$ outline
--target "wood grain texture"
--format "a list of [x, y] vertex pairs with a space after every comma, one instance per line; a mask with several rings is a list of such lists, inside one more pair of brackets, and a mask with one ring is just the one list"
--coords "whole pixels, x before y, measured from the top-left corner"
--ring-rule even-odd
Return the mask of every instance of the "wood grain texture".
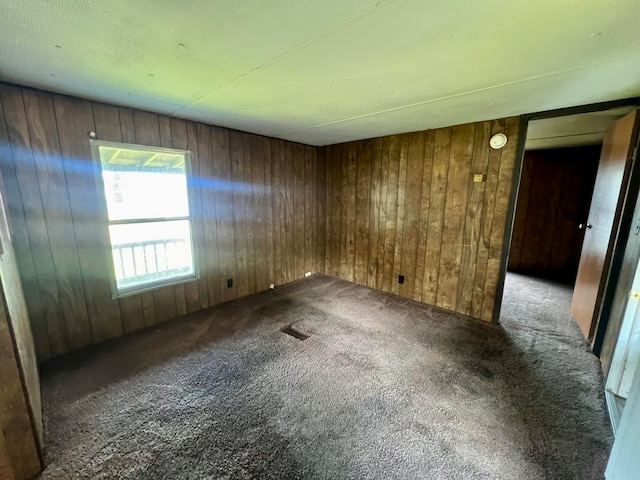
[[[252, 256], [254, 259], [254, 272], [255, 283], [251, 292], [266, 290], [269, 286], [268, 277], [268, 268], [266, 216], [266, 186], [264, 182], [265, 176], [265, 164], [266, 162], [264, 145], [262, 137], [252, 136], [250, 141], [252, 154], [251, 177], [251, 187], [250, 191], [252, 202], [252, 209], [249, 223], [253, 226], [254, 238], [254, 251]], [[303, 208], [304, 206], [304, 197], [299, 200]], [[304, 166], [304, 155], [301, 155], [301, 162]], [[305, 261], [304, 252], [302, 252], [302, 257]], [[303, 222], [302, 227], [302, 233], [305, 225]]]
[[305, 234], [304, 230], [305, 224], [305, 206], [304, 183], [305, 162], [304, 161], [304, 145], [296, 144], [293, 149], [294, 157], [299, 160], [294, 162], [293, 169], [294, 176], [293, 181], [293, 242], [294, 240], [293, 249], [294, 269], [292, 273], [292, 278], [299, 278], [304, 276], [305, 270]]
[[19, 369], [19, 360], [14, 349], [11, 328], [9, 324], [9, 313], [5, 308], [5, 294], [4, 289], [0, 294], [0, 342], [0, 430], [3, 434], [6, 451], [4, 455], [10, 464], [16, 479], [27, 479], [35, 477], [41, 470], [41, 466], [36, 441], [36, 435], [29, 411], [28, 401], [25, 396]]
[[430, 202], [427, 229], [427, 240], [425, 250], [425, 259], [422, 296], [422, 302], [435, 305], [438, 286], [438, 281], [440, 269], [440, 259], [445, 202], [449, 164], [449, 155], [451, 140], [451, 128], [436, 130], [434, 136], [434, 154], [432, 170], [432, 179], [429, 191]]
[[380, 140], [381, 148], [380, 153], [381, 157], [380, 202], [379, 209], [377, 214], [378, 228], [378, 236], [376, 258], [372, 261], [375, 263], [376, 277], [374, 285], [383, 285], [385, 270], [386, 232], [387, 228], [388, 206], [388, 202], [387, 198], [389, 185], [389, 145], [390, 147], [389, 137], [385, 137]]
[[[272, 163], [271, 142], [269, 138], [261, 137], [261, 148], [263, 149], [264, 185], [264, 197], [266, 240], [266, 256], [267, 268], [266, 275], [270, 285], [275, 277], [274, 254], [274, 235], [273, 192], [274, 188], [272, 178]], [[311, 231], [310, 235], [315, 239], [315, 232]]]
[[[431, 166], [425, 157], [425, 131], [409, 134], [407, 154], [407, 167], [404, 209], [403, 238], [402, 251], [417, 252], [418, 245], [422, 199], [423, 178], [425, 170], [430, 171]], [[405, 277], [405, 283], [399, 286], [400, 295], [409, 298], [413, 298], [415, 294], [414, 290], [416, 274], [417, 255], [403, 255], [400, 266], [400, 270]], [[423, 268], [424, 259], [420, 264]]]
[[284, 230], [285, 222], [284, 199], [284, 171], [280, 168], [284, 163], [285, 155], [284, 142], [276, 139], [270, 139], [271, 164], [272, 210], [273, 232], [273, 251], [274, 273], [273, 279], [275, 284], [280, 284], [285, 282], [284, 277], [285, 273], [284, 260], [284, 255], [286, 255], [286, 249], [284, 245], [286, 238]]
[[[319, 167], [317, 148], [140, 111], [29, 89], [0, 84], [0, 167], [6, 182], [7, 207], [16, 241], [16, 255], [39, 362], [80, 347], [123, 335], [190, 312], [266, 289], [272, 283], [279, 285], [304, 277], [305, 271], [318, 271], [317, 245], [321, 236], [319, 190], [326, 191], [319, 179], [327, 170]], [[187, 149], [191, 152], [190, 188], [194, 245], [197, 251], [199, 279], [182, 284], [113, 300], [107, 264], [112, 261], [106, 228], [97, 211], [102, 193], [97, 190], [95, 179], [98, 169], [91, 159], [88, 138], [89, 131], [95, 131], [99, 140]], [[233, 280], [233, 288], [226, 288], [228, 278]]]
[[14, 239], [10, 233], [9, 220], [5, 207], [6, 192], [2, 176], [0, 173], [0, 233], [3, 251], [0, 263], [0, 281], [7, 320], [12, 339], [15, 355], [18, 360], [18, 364], [31, 419], [39, 445], [43, 445], [43, 425], [41, 395], [37, 356], [27, 306], [24, 295], [13, 243]]
[[[398, 294], [400, 290], [399, 276], [404, 274], [402, 267], [402, 260], [404, 236], [403, 237], [404, 229], [406, 192], [407, 170], [407, 157], [409, 134], [400, 135], [399, 148], [399, 166], [398, 177], [397, 202], [395, 240], [393, 246], [393, 262], [392, 293]], [[404, 255], [408, 256], [408, 252]]]
[[482, 219], [484, 212], [484, 204], [483, 200], [485, 196], [486, 182], [474, 182], [473, 178], [474, 174], [481, 174], [485, 176], [488, 169], [489, 152], [485, 147], [491, 138], [491, 125], [488, 121], [475, 128], [474, 148], [472, 156], [471, 171], [468, 188], [469, 192], [466, 215], [465, 228], [463, 235], [463, 250], [460, 281], [458, 287], [458, 295], [456, 300], [457, 310], [467, 315], [472, 315], [474, 300], [474, 289], [480, 248], [480, 244], [474, 240], [481, 237], [482, 227]]
[[244, 188], [244, 148], [242, 134], [238, 132], [231, 132], [230, 137], [231, 159], [231, 171], [233, 186], [234, 231], [235, 243], [235, 256], [237, 276], [234, 283], [237, 289], [237, 295], [240, 297], [249, 295], [247, 259], [247, 234], [245, 218], [246, 202], [246, 198]]
[[304, 234], [304, 272], [313, 272], [315, 263], [313, 260], [315, 247], [312, 242], [312, 237], [314, 234], [314, 226], [317, 222], [317, 218], [315, 213], [313, 193], [315, 189], [313, 187], [313, 147], [304, 146], [304, 186], [303, 190], [304, 194], [304, 226], [303, 230]]
[[368, 227], [369, 239], [369, 249], [367, 257], [367, 286], [373, 287], [377, 279], [377, 268], [378, 264], [377, 259], [379, 235], [379, 223], [378, 218], [382, 197], [381, 193], [382, 143], [380, 138], [376, 138], [371, 141], [372, 156], [371, 163], [372, 164], [370, 193], [372, 208], [369, 209], [369, 223]]
[[421, 194], [419, 204], [418, 242], [416, 248], [416, 257], [415, 282], [413, 290], [413, 295], [409, 298], [418, 298], [422, 299], [426, 256], [426, 247], [428, 235], [431, 178], [433, 169], [433, 159], [435, 140], [435, 135], [433, 130], [425, 132], [425, 141], [421, 184]]
[[351, 281], [355, 280], [356, 241], [358, 232], [356, 223], [357, 217], [357, 204], [358, 166], [359, 150], [362, 142], [348, 144], [346, 151], [347, 163], [347, 172], [346, 183], [343, 179], [343, 193], [346, 193], [346, 204], [342, 214], [346, 214], [346, 223], [342, 233], [346, 238], [344, 250], [347, 253], [341, 261], [341, 270], [344, 271], [345, 278]]
[[54, 104], [66, 181], [75, 188], [67, 188], [73, 222], [73, 229], [80, 266], [80, 270], [86, 302], [89, 322], [93, 339], [98, 341], [121, 335], [124, 331], [119, 306], [111, 300], [111, 283], [99, 273], [108, 269], [109, 256], [105, 255], [106, 245], [99, 214], [100, 210], [98, 199], [90, 193], [95, 189], [95, 178], [96, 170], [92, 162], [89, 148], [88, 135], [80, 136], [73, 133], [89, 128], [86, 132], [95, 130], [94, 116], [90, 102], [82, 100], [54, 97]]
[[315, 253], [316, 257], [315, 270], [319, 272], [326, 272], [326, 260], [327, 236], [326, 220], [328, 200], [326, 184], [327, 180], [327, 175], [326, 152], [317, 150], [318, 160], [316, 163], [317, 173], [316, 179], [317, 183], [316, 191], [317, 197], [317, 214], [316, 246]]
[[[26, 281], [22, 284], [28, 299], [32, 290], [39, 291], [45, 325], [32, 324], [36, 338], [36, 329], [45, 326], [50, 346], [50, 354], [54, 356], [64, 353], [70, 350], [68, 333], [59, 301], [59, 288], [57, 284], [51, 249], [49, 244], [42, 197], [39, 184], [40, 180], [37, 176], [23, 97], [21, 89], [14, 87], [5, 87], [0, 92], [12, 158], [2, 162], [3, 176], [9, 179], [12, 174], [9, 170], [13, 167], [17, 186], [17, 191], [7, 190], [7, 204], [12, 215], [11, 222], [20, 225], [20, 216], [24, 217], [26, 232], [30, 249], [19, 249], [15, 252], [25, 259], [18, 262], [21, 267], [27, 263], [33, 264], [35, 272], [35, 282], [29, 282], [29, 272], [20, 270]], [[39, 312], [34, 311], [34, 317], [37, 318]], [[36, 344], [43, 343], [36, 339]]]
[[367, 284], [368, 263], [367, 259], [369, 251], [369, 225], [370, 215], [366, 214], [369, 209], [371, 186], [372, 150], [372, 140], [362, 142], [360, 154], [356, 157], [357, 165], [357, 182], [355, 186], [356, 198], [355, 221], [356, 232], [354, 242], [354, 248], [355, 252], [353, 276], [355, 282], [365, 285]]
[[[512, 185], [513, 173], [515, 165], [517, 141], [519, 128], [519, 119], [513, 118], [504, 120], [504, 132], [507, 137], [514, 140], [501, 149], [490, 153], [490, 163], [494, 154], [495, 156], [494, 164], [499, 162], [498, 174], [496, 180], [496, 190], [494, 200], [493, 216], [483, 295], [481, 318], [490, 321], [492, 317], [495, 306], [496, 291], [498, 282], [503, 250], [504, 234], [506, 226], [506, 218]], [[493, 127], [500, 128], [501, 122]]]
[[65, 174], [64, 161], [61, 154], [52, 96], [43, 92], [23, 91], [23, 97], [35, 168], [40, 184], [40, 192], [45, 212], [45, 223], [48, 234], [48, 241], [52, 256], [56, 282], [59, 295], [58, 302], [63, 321], [67, 330], [70, 348], [75, 349], [88, 345], [91, 341], [91, 332], [84, 297], [85, 293], [81, 279], [78, 252], [67, 191], [67, 180]]
[[[199, 257], [203, 255], [205, 243], [204, 238], [204, 209], [202, 193], [209, 186], [201, 179], [199, 167], [200, 162], [198, 138], [198, 125], [194, 122], [187, 122], [187, 147], [191, 154], [191, 174], [189, 180], [189, 188], [191, 192], [192, 224], [192, 229], [194, 237], [194, 244], [195, 254], [198, 256], [197, 263], [201, 270], [206, 262], [206, 257]], [[197, 299], [196, 304], [191, 307], [187, 304], [187, 312], [192, 311], [191, 308], [198, 309], [206, 308], [209, 304], [207, 274], [207, 270], [204, 271], [200, 270], [197, 282]]]
[[213, 177], [217, 188], [213, 188], [215, 200], [215, 222], [217, 246], [218, 278], [218, 287], [220, 291], [220, 301], [227, 301], [237, 297], [237, 287], [227, 288], [227, 279], [235, 277], [236, 268], [234, 255], [235, 249], [233, 222], [233, 200], [231, 184], [230, 143], [229, 131], [216, 127], [212, 132]]
[[512, 271], [573, 284], [577, 273], [584, 232], [578, 229], [579, 223], [586, 223], [601, 150], [600, 146], [542, 150], [525, 152], [516, 208], [508, 268]]
[[197, 144], [198, 154], [196, 170], [192, 164], [193, 176], [197, 170], [198, 177], [203, 184], [201, 192], [202, 217], [203, 227], [202, 250], [203, 258], [199, 258], [201, 279], [205, 282], [204, 302], [206, 306], [214, 305], [220, 294], [216, 279], [219, 274], [219, 266], [215, 261], [214, 256], [209, 254], [216, 240], [216, 234], [212, 227], [215, 221], [215, 181], [213, 177], [211, 129], [208, 125], [198, 124], [197, 129]]
[[7, 447], [6, 440], [3, 432], [0, 429], [0, 480], [15, 480], [15, 476], [14, 471]]
[[[515, 162], [520, 120], [516, 117], [497, 121], [490, 121], [322, 147], [318, 156], [326, 160], [326, 178], [325, 255], [326, 273], [491, 322], [496, 294], [508, 205]], [[505, 132], [510, 140], [502, 150], [491, 150], [488, 144], [490, 135]], [[483, 174], [483, 182], [473, 183], [473, 174]], [[404, 285], [398, 282], [399, 274], [405, 277]]]
[[285, 156], [281, 166], [281, 170], [284, 174], [284, 187], [285, 191], [284, 198], [284, 213], [285, 217], [284, 232], [285, 237], [284, 246], [284, 276], [285, 282], [290, 282], [294, 277], [295, 264], [294, 253], [295, 237], [294, 232], [295, 228], [294, 221], [294, 201], [295, 203], [294, 192], [295, 188], [294, 181], [294, 168], [293, 170], [294, 149], [292, 144], [286, 144], [285, 151]]
[[[161, 138], [172, 148], [184, 150], [188, 150], [187, 127], [186, 121], [174, 118], [169, 119], [165, 117], [160, 117], [161, 121]], [[176, 315], [180, 316], [189, 312], [197, 310], [198, 298], [199, 292], [197, 282], [188, 282], [188, 283], [175, 286]], [[198, 243], [195, 234], [193, 234], [194, 243]], [[193, 211], [193, 200], [189, 208]], [[191, 226], [193, 232], [193, 223]]]
[[[12, 219], [12, 226], [11, 231], [19, 269], [21, 276], [22, 283], [29, 286], [30, 290], [35, 293], [26, 301], [32, 324], [37, 325], [38, 330], [46, 331], [46, 326], [35, 267], [33, 261], [30, 243], [22, 205], [10, 204], [5, 200], [9, 198], [20, 198], [20, 195], [15, 166], [13, 159], [13, 154], [4, 117], [0, 115], [0, 160], [4, 179], [3, 186], [4, 207], [7, 215]], [[48, 336], [40, 336], [35, 346], [37, 356], [47, 358], [51, 356], [51, 351]], [[0, 106], [3, 100], [0, 95]]]
[[463, 249], [463, 237], [465, 229], [466, 211], [469, 189], [469, 181], [471, 177], [471, 159], [474, 142], [474, 125], [465, 125], [452, 128], [448, 171], [440, 254], [440, 272], [436, 297], [436, 305], [449, 310], [457, 310], [456, 302], [459, 283], [461, 276], [461, 265]]
[[[326, 181], [325, 185], [327, 206], [325, 231], [326, 235], [325, 256], [325, 273], [334, 276], [339, 276], [339, 270], [341, 235], [340, 227], [342, 222], [333, 220], [340, 217], [342, 204], [340, 200], [341, 190], [337, 186], [341, 180], [340, 171], [336, 168], [329, 168], [328, 160], [339, 154], [332, 146], [321, 149], [321, 158], [323, 158], [326, 172]], [[336, 186], [332, 189], [328, 188], [329, 183]]]

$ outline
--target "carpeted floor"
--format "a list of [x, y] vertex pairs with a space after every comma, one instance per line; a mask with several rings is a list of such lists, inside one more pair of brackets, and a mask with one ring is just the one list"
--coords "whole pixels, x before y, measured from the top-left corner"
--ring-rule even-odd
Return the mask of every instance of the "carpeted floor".
[[[474, 479], [601, 479], [612, 438], [603, 397], [603, 385], [599, 365], [568, 313], [571, 291], [563, 286], [510, 274], [507, 281], [501, 327], [485, 324], [361, 286], [319, 275], [55, 360], [45, 365], [42, 372], [47, 464], [43, 479], [100, 478], [189, 478]], [[280, 329], [289, 324], [312, 336], [304, 342], [282, 333]]]

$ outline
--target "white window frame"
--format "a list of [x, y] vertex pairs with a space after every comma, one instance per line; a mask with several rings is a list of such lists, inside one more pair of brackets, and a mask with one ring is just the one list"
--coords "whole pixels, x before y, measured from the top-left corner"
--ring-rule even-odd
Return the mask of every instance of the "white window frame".
[[[190, 184], [191, 174], [191, 155], [190, 151], [169, 148], [119, 142], [113, 142], [91, 139], [89, 140], [92, 159], [94, 166], [95, 178], [97, 189], [100, 218], [104, 227], [105, 245], [109, 248], [105, 253], [108, 257], [109, 276], [113, 299], [121, 298], [146, 292], [169, 286], [177, 285], [199, 280], [199, 265], [196, 246], [195, 246], [193, 217], [194, 205]], [[109, 221], [106, 194], [103, 178], [102, 163], [99, 147], [119, 148], [157, 153], [167, 153], [185, 155], [185, 169], [189, 214], [188, 216], [119, 220]], [[139, 286], [118, 289], [115, 268], [113, 250], [109, 230], [109, 225], [151, 223], [174, 220], [189, 220], [190, 238], [193, 267], [193, 273], [183, 276], [162, 279]]]

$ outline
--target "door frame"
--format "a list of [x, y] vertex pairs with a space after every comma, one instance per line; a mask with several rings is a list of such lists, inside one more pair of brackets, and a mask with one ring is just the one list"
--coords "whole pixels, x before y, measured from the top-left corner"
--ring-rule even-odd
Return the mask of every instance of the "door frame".
[[[492, 323], [498, 324], [500, 316], [513, 230], [518, 192], [520, 184], [529, 121], [595, 112], [630, 106], [640, 107], [640, 96], [623, 99], [548, 110], [520, 115], [521, 122], [517, 142], [515, 163], [513, 173], [511, 191], [508, 204], [502, 251], [492, 319]], [[634, 162], [624, 203], [619, 232], [623, 232], [624, 242], [622, 237], [617, 238], [615, 243], [611, 262], [607, 276], [602, 304], [598, 317], [604, 318], [604, 322], [598, 320], [591, 347], [595, 354], [599, 355], [607, 325], [607, 317], [602, 315], [610, 310], [617, 281], [617, 273], [623, 258], [627, 235], [631, 227], [636, 198], [630, 201], [629, 194], [637, 196], [640, 185], [640, 162]]]

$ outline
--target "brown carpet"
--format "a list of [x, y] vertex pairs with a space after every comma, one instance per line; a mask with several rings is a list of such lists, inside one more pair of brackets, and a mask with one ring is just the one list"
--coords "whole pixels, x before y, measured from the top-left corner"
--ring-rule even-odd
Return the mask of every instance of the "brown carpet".
[[[603, 397], [603, 384], [598, 363], [568, 313], [571, 292], [567, 287], [516, 275], [508, 275], [502, 326], [492, 326], [351, 283], [319, 275], [49, 362], [42, 370], [47, 466], [42, 479], [96, 478], [231, 478], [519, 479], [601, 479], [612, 438]], [[303, 342], [279, 331], [290, 323], [311, 337]]]

